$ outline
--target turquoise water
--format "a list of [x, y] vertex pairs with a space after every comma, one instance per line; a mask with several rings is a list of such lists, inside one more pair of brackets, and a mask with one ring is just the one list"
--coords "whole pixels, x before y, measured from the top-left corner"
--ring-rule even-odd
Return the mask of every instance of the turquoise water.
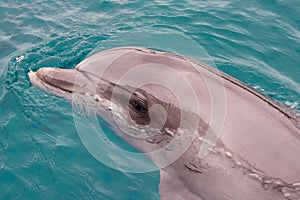
[[[203, 47], [219, 69], [239, 79], [249, 85], [299, 112], [300, 108], [300, 2], [296, 0], [240, 1], [234, 0], [227, 3], [223, 1], [181, 1], [169, 0], [143, 1], [139, 0], [87, 1], [67, 0], [63, 2], [48, 0], [0, 1], [0, 151], [0, 199], [159, 199], [158, 190], [159, 172], [140, 174], [121, 173], [102, 164], [89, 154], [81, 142], [75, 128], [70, 104], [62, 99], [46, 93], [30, 85], [27, 73], [30, 69], [35, 70], [43, 66], [54, 66], [64, 68], [72, 68], [97, 48], [113, 48], [116, 44], [131, 45], [136, 43], [126, 36], [137, 31], [145, 31], [154, 35], [162, 30], [166, 33], [178, 33], [190, 38]], [[162, 48], [176, 44], [179, 49], [188, 50], [192, 48], [178, 40], [170, 41], [161, 39]], [[144, 44], [149, 47], [158, 40], [151, 35]]]

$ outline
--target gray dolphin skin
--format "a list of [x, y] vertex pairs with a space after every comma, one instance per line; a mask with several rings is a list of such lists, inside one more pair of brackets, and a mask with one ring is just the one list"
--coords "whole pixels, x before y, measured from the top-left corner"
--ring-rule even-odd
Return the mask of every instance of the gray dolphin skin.
[[[78, 64], [75, 69], [42, 68], [34, 72], [29, 72], [29, 77], [32, 84], [53, 94], [72, 100], [72, 96], [76, 94], [83, 99], [87, 96], [100, 107], [97, 113], [106, 121], [114, 125], [117, 113], [124, 121], [121, 126], [136, 127], [148, 136], [138, 137], [139, 131], [134, 134], [129, 134], [121, 128], [114, 131], [127, 142], [142, 152], [148, 152], [163, 148], [178, 134], [188, 134], [189, 127], [196, 125], [196, 136], [192, 138], [191, 144], [180, 156], [168, 165], [161, 167], [163, 162], [168, 160], [168, 153], [161, 156], [148, 156], [154, 164], [160, 167], [160, 177], [159, 192], [162, 200], [174, 200], [178, 199], [191, 200], [284, 200], [300, 200], [300, 119], [294, 112], [259, 93], [235, 79], [223, 73], [217, 73], [215, 69], [193, 59], [170, 53], [157, 51], [140, 47], [120, 47], [97, 53]], [[218, 119], [222, 126], [214, 144], [207, 155], [200, 157], [199, 152], [203, 144], [210, 142], [204, 139], [210, 130], [217, 130], [211, 119], [225, 108], [224, 119]], [[213, 96], [208, 84], [223, 88], [225, 94], [224, 107], [215, 107], [214, 102], [219, 102], [223, 99]], [[169, 88], [175, 88], [190, 103], [194, 97], [199, 107], [199, 112], [194, 112], [189, 109], [189, 103], [182, 105], [178, 96]], [[194, 90], [194, 96], [185, 91], [183, 82], [177, 77], [184, 78]], [[170, 147], [169, 151], [175, 151], [180, 144], [180, 139], [177, 145]], [[170, 85], [156, 84], [158, 80], [164, 81]], [[167, 72], [171, 74], [172, 69], [177, 76], [166, 76]], [[163, 66], [168, 66], [171, 70], [166, 70]], [[143, 70], [135, 71], [140, 66]], [[217, 98], [213, 102], [210, 98]], [[147, 84], [141, 85], [144, 80]], [[198, 72], [194, 66], [199, 67]], [[151, 83], [153, 76], [155, 80]]]

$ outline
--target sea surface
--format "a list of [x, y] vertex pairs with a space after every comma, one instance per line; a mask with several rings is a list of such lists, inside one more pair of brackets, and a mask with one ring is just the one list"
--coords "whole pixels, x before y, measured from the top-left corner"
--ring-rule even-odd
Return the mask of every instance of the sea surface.
[[[70, 103], [60, 98], [44, 92], [30, 84], [27, 72], [44, 66], [66, 68], [73, 68], [81, 61], [94, 52], [118, 46], [135, 45], [150, 47], [163, 50], [173, 51], [208, 61], [220, 70], [229, 74], [299, 113], [300, 105], [300, 0], [292, 0], [241, 1], [201, 0], [158, 0], [150, 1], [134, 0], [88, 1], [66, 0], [62, 1], [54, 0], [0, 0], [0, 199], [78, 199], [145, 200], [158, 199], [159, 172], [141, 173], [124, 173], [106, 166], [93, 157], [83, 145], [78, 135], [74, 122]], [[194, 49], [195, 43], [206, 52], [200, 53]]]

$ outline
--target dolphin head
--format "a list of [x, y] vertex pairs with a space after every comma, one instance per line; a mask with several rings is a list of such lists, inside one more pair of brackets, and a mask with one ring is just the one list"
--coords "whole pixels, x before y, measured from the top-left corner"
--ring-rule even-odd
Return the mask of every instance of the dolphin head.
[[[194, 94], [189, 92], [190, 82], [181, 80], [186, 73], [186, 69], [190, 69], [191, 74], [193, 68], [190, 63], [180, 57], [172, 56], [163, 53], [141, 48], [127, 48], [125, 47], [106, 51], [98, 53], [86, 59], [80, 63], [73, 69], [62, 69], [45, 67], [40, 69], [35, 72], [29, 72], [30, 80], [32, 84], [37, 86], [56, 95], [81, 103], [95, 104], [98, 109], [97, 114], [112, 124], [116, 124], [121, 131], [117, 131], [123, 138], [143, 152], [160, 148], [168, 143], [179, 131], [179, 129], [190, 129], [189, 133], [194, 133], [199, 127], [199, 119], [201, 122], [201, 129], [206, 129], [206, 123], [198, 116], [196, 111], [197, 103]], [[158, 138], [157, 134], [161, 136], [159, 140], [164, 142], [152, 142]], [[183, 96], [185, 100], [182, 101]]]

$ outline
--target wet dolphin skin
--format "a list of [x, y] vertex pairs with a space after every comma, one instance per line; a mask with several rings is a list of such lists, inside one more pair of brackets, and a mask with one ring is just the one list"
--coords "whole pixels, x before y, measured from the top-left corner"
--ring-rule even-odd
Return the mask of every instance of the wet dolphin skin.
[[[147, 155], [160, 169], [161, 178], [159, 187], [161, 199], [165, 200], [176, 199], [195, 200], [193, 199], [212, 200], [234, 199], [239, 200], [300, 200], [300, 119], [292, 111], [277, 103], [231, 77], [193, 59], [170, 53], [157, 51], [140, 47], [120, 47], [97, 53], [78, 64], [75, 69], [42, 68], [35, 72], [29, 72], [30, 81], [34, 85], [53, 94], [71, 100], [76, 93], [83, 98], [87, 95], [99, 108], [98, 115], [113, 125], [120, 126], [116, 132], [127, 142], [142, 152], [153, 152], [164, 147], [178, 136], [175, 145], [168, 147], [167, 153]], [[209, 153], [202, 157], [198, 154], [204, 144], [212, 142]], [[192, 140], [183, 152], [178, 153], [176, 149], [183, 145], [185, 138]], [[212, 86], [224, 92], [225, 96], [219, 97], [211, 90]], [[218, 129], [211, 119], [219, 115], [224, 116], [217, 121], [222, 128]], [[223, 106], [217, 108], [214, 102], [221, 102]], [[135, 131], [125, 131], [135, 126]], [[140, 136], [139, 130], [143, 130], [144, 136]], [[186, 88], [192, 88], [193, 92], [189, 93]], [[114, 121], [116, 114], [120, 122]], [[212, 137], [207, 137], [212, 132]]]

